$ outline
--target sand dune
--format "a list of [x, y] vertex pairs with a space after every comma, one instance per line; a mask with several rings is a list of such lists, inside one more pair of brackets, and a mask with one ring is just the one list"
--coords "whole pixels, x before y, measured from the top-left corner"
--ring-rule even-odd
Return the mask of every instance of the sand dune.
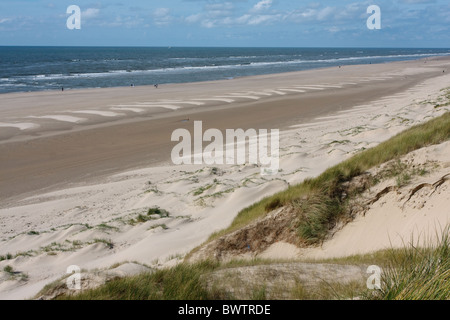
[[[186, 253], [206, 240], [210, 234], [228, 226], [240, 210], [265, 197], [318, 174], [365, 148], [370, 148], [409, 127], [448, 112], [448, 107], [436, 108], [430, 101], [442, 94], [441, 89], [450, 86], [450, 75], [435, 72], [450, 65], [450, 61], [435, 59], [424, 65], [419, 61], [376, 66], [358, 66], [339, 69], [240, 79], [232, 81], [170, 86], [152, 91], [152, 99], [148, 98], [150, 88], [133, 88], [133, 94], [126, 93], [126, 89], [89, 90], [69, 93], [77, 101], [62, 107], [57, 103], [63, 98], [47, 93], [33, 93], [40, 99], [36, 107], [27, 104], [27, 94], [0, 96], [2, 103], [16, 101], [20, 107], [15, 111], [0, 108], [0, 112], [13, 122], [32, 116], [38, 121], [50, 114], [56, 122], [64, 120], [58, 116], [65, 110], [95, 112], [85, 113], [88, 123], [76, 123], [60, 134], [58, 125], [44, 121], [40, 125], [50, 127], [34, 129], [35, 137], [5, 131], [0, 148], [1, 173], [5, 177], [0, 187], [3, 201], [0, 207], [0, 256], [11, 254], [13, 259], [0, 261], [0, 270], [8, 264], [22, 274], [28, 274], [28, 280], [3, 275], [0, 279], [0, 299], [27, 298], [35, 294], [47, 283], [64, 275], [68, 266], [77, 265], [85, 269], [106, 268], [117, 262], [134, 261], [157, 268], [178, 262]], [[167, 160], [171, 150], [170, 133], [180, 127], [191, 129], [192, 122], [181, 122], [188, 117], [204, 121], [209, 127], [221, 128], [281, 128], [281, 171], [278, 175], [262, 177], [258, 165], [194, 166], [174, 166]], [[364, 251], [374, 249], [367, 234], [365, 238], [362, 232], [345, 234], [326, 250], [348, 254], [354, 249], [342, 249], [359, 234]], [[139, 217], [155, 206], [167, 210], [169, 215], [154, 215], [146, 221]], [[127, 115], [111, 117], [101, 116], [112, 110], [128, 111]], [[401, 213], [396, 211], [393, 223], [402, 224]], [[448, 146], [442, 146], [435, 150], [445, 156]], [[373, 70], [374, 77], [366, 80], [367, 69]], [[420, 211], [417, 224], [424, 224]], [[63, 148], [65, 153], [57, 154], [58, 148]], [[284, 252], [278, 247], [271, 252]], [[408, 90], [407, 96], [398, 94]], [[136, 119], [145, 115], [148, 119]]]
[[[390, 179], [367, 192], [363, 195], [363, 199], [372, 199], [377, 193], [391, 186], [393, 190], [385, 194], [377, 201], [371, 204], [369, 208], [357, 216], [354, 220], [338, 231], [320, 247], [304, 249], [285, 242], [275, 243], [257, 257], [271, 259], [305, 259], [309, 260], [339, 258], [360, 254], [367, 254], [379, 250], [394, 248], [401, 248], [411, 245], [420, 247], [435, 243], [439, 240], [445, 227], [450, 224], [450, 215], [448, 209], [450, 202], [450, 141], [442, 144], [420, 149], [402, 157], [401, 161], [412, 167], [427, 167], [431, 171], [423, 176], [416, 176], [406, 185], [399, 188], [395, 179]], [[373, 169], [374, 173], [377, 169]]]

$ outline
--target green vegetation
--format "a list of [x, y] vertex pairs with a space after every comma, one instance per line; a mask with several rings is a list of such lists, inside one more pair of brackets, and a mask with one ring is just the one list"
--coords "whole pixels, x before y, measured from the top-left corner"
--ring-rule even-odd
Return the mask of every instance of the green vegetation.
[[79, 249], [84, 245], [81, 241], [74, 241], [72, 242], [67, 240], [63, 243], [59, 243], [53, 242], [49, 245], [39, 248], [44, 252], [48, 253], [63, 252], [68, 252], [75, 251]]
[[194, 196], [197, 196], [202, 194], [206, 191], [210, 189], [215, 185], [211, 184], [208, 184], [210, 185], [207, 185], [203, 187], [201, 187], [195, 190], [193, 193]]
[[[91, 245], [97, 243], [104, 243], [110, 250], [114, 247], [113, 243], [109, 240], [103, 239], [96, 239], [87, 242], [83, 242], [79, 240], [70, 241], [68, 240], [62, 243], [53, 242], [49, 245], [40, 248], [40, 251], [48, 254], [49, 255], [56, 255], [57, 252], [73, 252], [78, 250], [85, 246]], [[31, 252], [22, 253], [19, 255], [25, 255], [32, 256], [32, 253], [36, 253], [35, 251]], [[17, 256], [20, 254], [16, 255]]]
[[[170, 213], [166, 210], [162, 209], [158, 207], [153, 207], [155, 208], [150, 208], [147, 212], [147, 214], [139, 214], [137, 218], [128, 220], [128, 224], [134, 225], [138, 223], [145, 223], [145, 222], [169, 217]], [[160, 216], [156, 218], [155, 216]]]
[[367, 128], [363, 126], [358, 126], [353, 128], [345, 130], [344, 130], [340, 132], [341, 136], [348, 136], [352, 135], [353, 136], [358, 134], [362, 132]]
[[410, 182], [412, 178], [410, 174], [406, 172], [398, 176], [396, 180], [398, 188], [406, 185]]
[[9, 260], [13, 259], [13, 255], [9, 253], [8, 254], [1, 256], [0, 257], [0, 261]]
[[146, 215], [144, 215], [140, 214], [137, 218], [137, 222], [140, 223], [144, 223], [150, 220], [152, 220], [152, 218], [150, 216]]
[[114, 244], [111, 240], [107, 239], [93, 239], [95, 240], [91, 243], [101, 243], [106, 245], [109, 249], [113, 249], [114, 248]]
[[160, 207], [157, 207], [149, 209], [147, 215], [158, 215], [162, 218], [169, 217], [169, 212], [163, 209], [158, 208]]
[[352, 141], [348, 140], [343, 140], [341, 141], [336, 140], [332, 141], [332, 142], [328, 144], [330, 146], [336, 144], [340, 145], [344, 145], [349, 143]]
[[99, 225], [98, 224], [97, 228], [105, 231], [109, 230], [114, 231], [119, 231], [119, 228], [112, 226], [111, 226], [107, 224], [103, 223]]
[[9, 275], [9, 280], [16, 280], [23, 281], [27, 281], [29, 278], [28, 274], [16, 271], [10, 266], [8, 265], [3, 268], [3, 271]]
[[365, 283], [356, 281], [352, 281], [344, 284], [338, 282], [334, 283], [330, 283], [322, 282], [317, 286], [308, 288], [303, 285], [299, 283], [293, 288], [291, 293], [292, 299], [301, 300], [344, 300], [353, 299], [357, 298], [360, 299], [362, 295], [366, 294], [367, 290]]
[[160, 227], [164, 230], [165, 230], [169, 229], [167, 225], [165, 224], [159, 224], [151, 226], [148, 230], [151, 230], [156, 229]]
[[374, 177], [373, 183], [376, 184], [380, 181], [381, 178], [395, 178], [396, 180], [397, 187], [402, 187], [406, 185], [411, 181], [413, 177], [418, 176], [424, 176], [430, 172], [424, 167], [411, 167], [406, 163], [401, 162], [399, 159], [397, 161], [393, 161], [381, 173], [382, 177], [378, 176]]
[[310, 190], [306, 198], [302, 199], [293, 200], [292, 204], [300, 218], [297, 228], [300, 237], [309, 244], [313, 244], [324, 239], [328, 233], [332, 223], [336, 221], [343, 214], [345, 209], [344, 205], [338, 197], [331, 196], [325, 191], [314, 192], [313, 190]]
[[4, 267], [3, 270], [5, 272], [11, 275], [14, 274], [14, 269], [10, 266], [8, 265]]
[[218, 265], [210, 262], [203, 262], [198, 264], [192, 265], [181, 264], [170, 269], [166, 269], [150, 273], [143, 274], [133, 277], [116, 280], [108, 283], [97, 289], [85, 291], [79, 295], [72, 297], [61, 297], [58, 299], [89, 300], [205, 300], [215, 298], [205, 288], [200, 278], [203, 274], [210, 272], [216, 268]]
[[444, 92], [445, 93], [436, 99], [438, 100], [434, 102], [435, 106], [435, 108], [438, 108], [450, 106], [450, 88], [445, 88], [447, 89], [440, 90]]
[[375, 292], [374, 299], [391, 300], [450, 300], [450, 225], [443, 229], [442, 235], [437, 234], [436, 236], [440, 236], [440, 242], [434, 246], [430, 241], [423, 247], [415, 246], [413, 241], [402, 249], [396, 250], [390, 250], [387, 254], [389, 259], [382, 275], [382, 283], [381, 290]]
[[[429, 145], [438, 144], [450, 139], [450, 113], [447, 112], [442, 116], [420, 125], [415, 126], [405, 131], [373, 148], [368, 149], [337, 165], [327, 170], [317, 178], [306, 180], [302, 183], [265, 199], [241, 211], [233, 222], [230, 227], [211, 236], [210, 240], [214, 239], [237, 230], [264, 216], [275, 207], [282, 206], [290, 206], [296, 209], [300, 218], [297, 227], [300, 239], [310, 244], [322, 241], [332, 227], [341, 219], [345, 218], [347, 201], [348, 197], [353, 196], [365, 190], [352, 190], [353, 194], [348, 194], [349, 190], [343, 188], [346, 182], [372, 168], [405, 155], [410, 152]], [[408, 176], [399, 177], [399, 184], [408, 182]], [[401, 164], [399, 168], [395, 168], [396, 172], [401, 173]]]
[[147, 193], [151, 193], [160, 194], [160, 192], [157, 186], [156, 186], [144, 192]]
[[[245, 285], [240, 282], [236, 284], [236, 288], [246, 293], [249, 300], [281, 299], [326, 300], [332, 299], [397, 300], [443, 300], [450, 299], [450, 225], [442, 230], [442, 235], [438, 234], [440, 241], [434, 245], [427, 243], [424, 247], [420, 247], [412, 241], [402, 248], [383, 250], [363, 255], [355, 255], [350, 257], [310, 261], [306, 263], [326, 263], [362, 266], [364, 270], [369, 265], [377, 265], [382, 268], [381, 283], [381, 290], [369, 290], [366, 286], [366, 279], [354, 280], [347, 282], [331, 282], [321, 281], [314, 285], [306, 285], [301, 282], [280, 287], [270, 285], [271, 278], [269, 269], [265, 282]], [[257, 260], [237, 260], [222, 264], [218, 262], [205, 261], [193, 264], [183, 263], [171, 268], [112, 281], [98, 288], [84, 291], [75, 296], [62, 296], [57, 299], [82, 300], [207, 300], [234, 299], [233, 293], [207, 281], [209, 275], [217, 271], [249, 266], [264, 266], [281, 263], [279, 261]], [[223, 276], [223, 282], [229, 283], [226, 271]], [[45, 294], [45, 290], [50, 290], [52, 286], [48, 286], [39, 295]], [[292, 261], [283, 263], [297, 263]]]
[[263, 285], [258, 288], [254, 288], [252, 289], [251, 300], [255, 300], [259, 301], [263, 300], [267, 300], [267, 289], [266, 285]]
[[33, 256], [33, 252], [34, 253], [36, 252], [32, 250], [25, 252], [19, 252], [14, 255], [13, 255], [9, 253], [4, 256], [0, 256], [0, 261], [9, 260], [15, 259], [15, 258], [23, 256], [24, 257], [29, 256]]

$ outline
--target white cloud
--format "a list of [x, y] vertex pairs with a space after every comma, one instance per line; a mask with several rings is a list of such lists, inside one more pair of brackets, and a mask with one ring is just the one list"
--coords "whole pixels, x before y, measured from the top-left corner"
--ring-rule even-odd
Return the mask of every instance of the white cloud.
[[170, 14], [170, 9], [168, 8], [158, 8], [153, 12], [154, 24], [158, 26], [165, 26], [169, 24], [170, 24], [173, 19], [171, 15]]
[[281, 16], [282, 15], [260, 15], [253, 17], [248, 23], [248, 25], [258, 25], [260, 24], [274, 22], [280, 20]]
[[341, 31], [341, 29], [335, 26], [334, 26], [330, 28], [328, 28], [328, 30], [329, 32], [334, 33]]
[[140, 26], [147, 26], [144, 19], [135, 16], [133, 17], [126, 16], [124, 17], [120, 16], [116, 16], [114, 20], [110, 21], [105, 21], [99, 24], [101, 25], [99, 26], [112, 27], [133, 28]]
[[335, 12], [335, 8], [329, 7], [325, 7], [317, 13], [317, 19], [321, 21], [329, 19], [331, 15]]
[[184, 21], [191, 24], [195, 23], [199, 23], [203, 27], [207, 28], [211, 28], [215, 27], [219, 25], [223, 25], [232, 24], [232, 21], [235, 8], [234, 4], [230, 2], [226, 2], [222, 3], [207, 3], [204, 7], [202, 12], [195, 14], [190, 15], [184, 18]]
[[219, 11], [217, 10], [225, 11], [229, 11], [234, 9], [234, 7], [233, 3], [229, 2], [225, 2], [223, 3], [210, 3], [205, 5], [205, 9], [208, 11]]
[[211, 28], [222, 26], [251, 25], [249, 26], [272, 23], [283, 18], [282, 14], [271, 13], [267, 12], [273, 6], [273, 0], [261, 0], [252, 7], [250, 8], [246, 12], [239, 15], [236, 15], [237, 10], [235, 6], [232, 2], [216, 3], [209, 3], [204, 6], [204, 11], [200, 13], [194, 14], [183, 19], [188, 23], [199, 23], [202, 27]]
[[170, 12], [170, 9], [168, 8], [158, 8], [153, 12], [154, 16], [159, 17], [163, 17], [167, 16]]
[[84, 19], [89, 19], [97, 17], [100, 11], [100, 9], [94, 8], [89, 8], [81, 12], [81, 17]]
[[346, 5], [336, 5], [324, 6], [317, 2], [312, 2], [304, 6], [300, 6], [295, 9], [281, 11], [273, 9], [274, 0], [258, 0], [245, 9], [240, 6], [236, 5], [237, 1], [233, 3], [229, 1], [223, 3], [213, 2], [209, 2], [203, 7], [203, 11], [184, 18], [184, 21], [191, 24], [198, 24], [206, 28], [211, 28], [225, 26], [229, 27], [242, 26], [271, 25], [278, 23], [286, 23], [305, 24], [318, 23], [325, 26], [326, 30], [334, 30], [331, 32], [337, 32], [333, 26], [342, 26], [343, 24], [363, 21], [367, 15], [366, 12], [367, 7], [365, 3], [357, 2], [353, 2]]
[[209, 20], [205, 20], [202, 22], [202, 26], [209, 29], [210, 28], [212, 28], [216, 26], [214, 21]]
[[235, 19], [234, 22], [238, 24], [247, 24], [248, 22], [252, 17], [250, 14], [246, 14], [242, 16]]
[[253, 12], [258, 12], [270, 9], [273, 3], [273, 0], [263, 0], [254, 5], [254, 6], [252, 9]]
[[191, 15], [185, 18], [185, 21], [189, 23], [196, 23], [200, 21], [201, 21], [201, 20], [203, 16], [201, 13], [199, 13], [197, 14]]

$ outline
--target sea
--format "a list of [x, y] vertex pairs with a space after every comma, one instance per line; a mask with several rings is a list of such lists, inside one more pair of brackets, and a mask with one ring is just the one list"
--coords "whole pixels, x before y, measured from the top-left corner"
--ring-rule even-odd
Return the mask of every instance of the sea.
[[71, 89], [113, 87], [195, 82], [228, 79], [239, 77], [279, 73], [319, 68], [360, 64], [374, 64], [405, 60], [410, 60], [443, 55], [450, 55], [450, 49], [415, 48], [411, 49], [389, 48], [240, 48], [159, 47], [0, 47], [0, 93]]

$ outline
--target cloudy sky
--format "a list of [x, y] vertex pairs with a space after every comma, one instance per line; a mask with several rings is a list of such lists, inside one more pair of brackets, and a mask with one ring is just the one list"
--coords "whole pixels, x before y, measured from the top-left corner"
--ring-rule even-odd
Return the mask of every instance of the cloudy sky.
[[[225, 1], [207, 0], [98, 0], [0, 0], [0, 45], [31, 45], [168, 46], [228, 46], [291, 47], [441, 47], [450, 48], [450, 0], [371, 0], [367, 1], [347, 0], [308, 1], [298, 0], [229, 0]], [[381, 9], [381, 30], [368, 30], [366, 23], [369, 16], [366, 9], [371, 5], [378, 5]], [[78, 5], [81, 10], [81, 30], [68, 30], [66, 23], [69, 16], [66, 11], [70, 5]]]

